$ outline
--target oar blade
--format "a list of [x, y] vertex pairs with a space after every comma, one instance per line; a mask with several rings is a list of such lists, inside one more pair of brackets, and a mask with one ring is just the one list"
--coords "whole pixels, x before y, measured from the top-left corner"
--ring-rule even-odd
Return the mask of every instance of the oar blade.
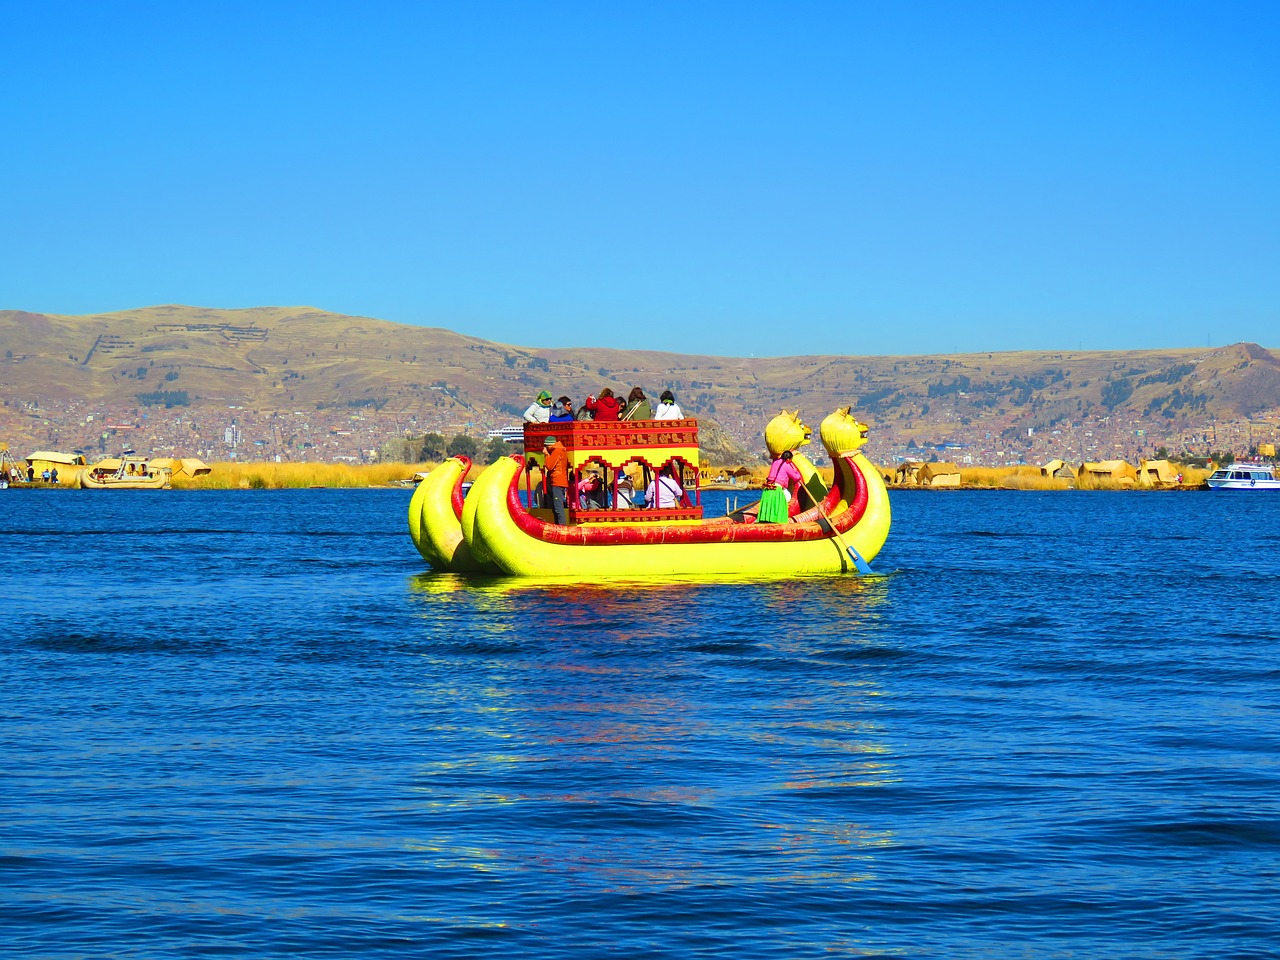
[[872, 568], [861, 555], [852, 545], [846, 544], [847, 551], [859, 575], [864, 576], [873, 574]]

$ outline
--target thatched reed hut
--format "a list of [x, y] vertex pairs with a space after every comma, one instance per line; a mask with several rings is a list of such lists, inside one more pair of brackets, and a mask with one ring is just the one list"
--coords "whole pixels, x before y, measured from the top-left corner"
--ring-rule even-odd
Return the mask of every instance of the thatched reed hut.
[[922, 486], [937, 487], [959, 487], [961, 483], [960, 467], [952, 462], [929, 462], [922, 465], [916, 475], [916, 482]]
[[1158, 488], [1178, 485], [1181, 475], [1180, 471], [1167, 460], [1142, 460], [1137, 471], [1137, 481], [1139, 485]]
[[899, 484], [916, 483], [919, 470], [923, 466], [923, 462], [919, 461], [903, 461], [896, 469], [893, 476], [893, 482]]
[[1131, 486], [1137, 484], [1137, 472], [1133, 466], [1122, 460], [1108, 460], [1096, 462], [1083, 462], [1077, 473], [1077, 480], [1110, 483], [1121, 486]]

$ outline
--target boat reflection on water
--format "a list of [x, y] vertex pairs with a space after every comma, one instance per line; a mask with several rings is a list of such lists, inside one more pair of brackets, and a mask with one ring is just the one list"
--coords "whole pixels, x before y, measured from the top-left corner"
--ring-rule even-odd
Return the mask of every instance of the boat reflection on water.
[[879, 614], [887, 599], [890, 578], [802, 578], [784, 581], [566, 583], [425, 573], [408, 581], [414, 601], [422, 602], [423, 710], [445, 733], [422, 758], [416, 780], [435, 833], [415, 847], [433, 868], [467, 869], [517, 876], [527, 872], [560, 874], [574, 895], [766, 882], [853, 884], [873, 878], [876, 851], [894, 842], [891, 833], [858, 821], [859, 799], [898, 781], [882, 717], [881, 692], [865, 665], [883, 641]]
[[771, 597], [780, 595], [809, 603], [820, 603], [826, 600], [843, 604], [850, 597], [860, 597], [865, 602], [881, 602], [896, 571], [878, 572], [856, 579], [827, 574], [800, 576], [782, 580], [763, 575], [668, 576], [661, 580], [612, 577], [589, 581], [556, 578], [542, 579], [428, 571], [410, 577], [409, 586], [411, 594], [438, 595], [460, 593], [471, 597], [516, 595], [521, 596], [547, 595], [578, 598], [617, 594], [642, 593], [648, 595], [666, 592], [684, 594], [691, 590], [703, 590], [717, 594], [741, 588], [751, 588]]

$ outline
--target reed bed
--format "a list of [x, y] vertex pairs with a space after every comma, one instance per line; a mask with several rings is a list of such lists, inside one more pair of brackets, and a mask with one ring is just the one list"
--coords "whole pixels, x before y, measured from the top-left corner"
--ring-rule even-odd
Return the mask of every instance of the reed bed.
[[1074, 482], [1070, 479], [1042, 475], [1040, 468], [1032, 465], [1022, 466], [990, 467], [966, 467], [961, 469], [961, 487], [1027, 490], [1069, 490]]
[[[180, 475], [173, 480], [173, 487], [181, 489], [237, 489], [358, 488], [393, 486], [419, 472], [426, 472], [439, 464], [388, 462], [369, 464], [298, 462], [222, 462], [213, 464], [211, 474], [193, 478]], [[999, 467], [964, 467], [961, 471], [961, 487], [1016, 490], [1119, 489], [1150, 489], [1112, 480], [1089, 477], [1079, 479], [1042, 476], [1037, 465]], [[1188, 467], [1183, 470], [1183, 488], [1201, 487], [1211, 470]], [[768, 466], [751, 465], [752, 475], [740, 481], [747, 488], [758, 488], [767, 474]], [[707, 468], [703, 472], [703, 481], [719, 472], [731, 473], [737, 467]], [[467, 477], [473, 481], [483, 472], [484, 466], [476, 463]], [[832, 468], [824, 467], [818, 471], [829, 485], [832, 481]], [[878, 467], [885, 479], [891, 481], [892, 472]]]
[[[1040, 468], [1033, 465], [1000, 467], [966, 467], [961, 470], [961, 486], [968, 488], [990, 488], [1020, 490], [1128, 490], [1132, 489], [1149, 490], [1153, 488], [1134, 481], [1090, 476], [1065, 478], [1042, 475]], [[1160, 484], [1157, 489], [1195, 488], [1201, 486], [1210, 474], [1209, 470], [1188, 467], [1183, 470], [1182, 484]]]
[[1188, 486], [1197, 487], [1203, 485], [1214, 470], [1205, 468], [1187, 467], [1183, 467], [1183, 486]]
[[210, 474], [192, 478], [183, 476], [174, 478], [173, 487], [184, 489], [281, 489], [318, 487], [331, 488], [359, 488], [389, 486], [411, 477], [417, 472], [426, 472], [432, 465], [424, 463], [414, 464], [383, 462], [369, 465], [342, 463], [294, 462], [273, 463], [220, 462], [213, 464]]

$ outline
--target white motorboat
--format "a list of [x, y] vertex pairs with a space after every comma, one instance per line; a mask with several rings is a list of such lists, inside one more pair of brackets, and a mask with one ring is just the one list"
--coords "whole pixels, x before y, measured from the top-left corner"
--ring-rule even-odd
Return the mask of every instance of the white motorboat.
[[1274, 467], [1269, 464], [1250, 462], [1237, 462], [1214, 471], [1207, 481], [1208, 487], [1212, 490], [1280, 490], [1280, 479], [1276, 476]]

